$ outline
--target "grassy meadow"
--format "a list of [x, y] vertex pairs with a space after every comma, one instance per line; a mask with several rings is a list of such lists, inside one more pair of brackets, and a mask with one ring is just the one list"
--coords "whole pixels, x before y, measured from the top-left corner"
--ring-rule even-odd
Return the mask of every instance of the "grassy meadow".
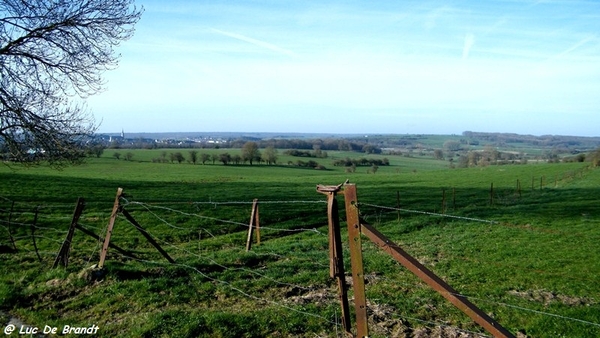
[[[99, 158], [90, 158], [83, 164], [58, 170], [45, 167], [0, 166], [0, 317], [6, 324], [11, 315], [32, 326], [99, 326], [97, 337], [343, 337], [336, 283], [329, 276], [326, 197], [316, 192], [316, 184], [336, 185], [348, 179], [356, 184], [362, 217], [407, 251], [514, 334], [529, 337], [600, 337], [600, 170], [587, 167], [589, 163], [542, 163], [450, 169], [449, 162], [418, 157], [387, 156], [390, 166], [382, 166], [373, 174], [368, 167], [357, 167], [354, 173], [330, 164], [336, 159], [348, 157], [382, 158], [386, 156], [329, 151], [329, 157], [315, 160], [326, 167], [325, 171], [286, 165], [297, 158], [280, 154], [277, 165], [239, 165], [175, 163], [154, 163], [161, 150], [133, 150], [129, 161], [115, 159], [110, 149]], [[483, 329], [364, 238], [363, 249], [371, 337], [457, 336], [466, 337], [488, 336]], [[69, 226], [77, 198], [84, 197], [87, 205], [78, 224], [104, 238], [116, 191], [120, 186], [126, 192], [122, 204], [176, 262], [171, 265], [122, 215], [117, 219], [111, 242], [129, 253], [109, 249], [104, 271], [90, 270], [98, 261], [102, 244], [76, 229], [68, 267], [51, 268]], [[247, 228], [253, 199], [259, 199], [261, 242], [245, 252]], [[346, 271], [350, 271], [349, 251], [344, 247]], [[237, 149], [219, 149], [211, 152], [236, 154]], [[344, 228], [343, 194], [339, 199]], [[347, 241], [346, 231], [342, 229], [342, 240]]]

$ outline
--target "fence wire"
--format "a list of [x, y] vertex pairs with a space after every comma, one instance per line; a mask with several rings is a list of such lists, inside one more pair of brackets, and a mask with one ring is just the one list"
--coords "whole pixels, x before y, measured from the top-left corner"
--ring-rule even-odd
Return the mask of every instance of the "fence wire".
[[[5, 233], [12, 231], [12, 238], [25, 253], [51, 256], [57, 253], [68, 226], [69, 216], [56, 215], [55, 209], [66, 210], [72, 209], [73, 205], [54, 205], [46, 204], [39, 208], [38, 224], [31, 224], [35, 212], [24, 210], [13, 211], [12, 220], [0, 219], [0, 229]], [[186, 204], [196, 207], [205, 205], [217, 207], [243, 205], [251, 205], [254, 201], [190, 202], [173, 202], [151, 203], [123, 200], [125, 207], [137, 207], [147, 212], [160, 223], [176, 230], [201, 230], [216, 239], [208, 228], [179, 226], [168, 220], [168, 213], [193, 218], [206, 220], [217, 224], [232, 225], [248, 228], [248, 224], [235, 220], [202, 215], [200, 208], [193, 212], [184, 211], [169, 206]], [[310, 287], [278, 280], [252, 269], [229, 267], [205, 255], [197, 254], [183, 247], [186, 244], [177, 244], [163, 239], [151, 233], [153, 238], [185, 256], [204, 260], [227, 271], [239, 271], [271, 282], [277, 285], [309, 291]], [[227, 287], [248, 298], [267, 303], [308, 316], [315, 317], [335, 326], [337, 330], [341, 325], [338, 321], [312, 313], [300, 310], [285, 303], [254, 295], [221, 279], [208, 275], [197, 268], [188, 264], [176, 263], [175, 265], [189, 269], [209, 280]], [[499, 306], [596, 327], [600, 327], [599, 323], [510, 304], [491, 299], [460, 294], [455, 295]], [[363, 206], [372, 208], [463, 220], [491, 224], [500, 224], [497, 221], [385, 206], [370, 203], [360, 202], [359, 207]], [[108, 213], [93, 212], [88, 215], [84, 212], [83, 220], [97, 218], [95, 222], [83, 224], [85, 228], [97, 230], [100, 237], [106, 232]], [[321, 239], [328, 235], [315, 227], [303, 227], [292, 229], [260, 226], [260, 230], [267, 230], [296, 233], [316, 233]], [[27, 232], [35, 228], [34, 238], [52, 243], [56, 251], [33, 251], [30, 246], [22, 243], [32, 240], [32, 235]], [[327, 201], [295, 201], [259, 201], [259, 204], [286, 205], [321, 205]], [[265, 253], [252, 251], [248, 254], [259, 255], [269, 255], [282, 259], [304, 259], [289, 253], [279, 253], [266, 249]], [[395, 318], [413, 320], [427, 325], [444, 326], [444, 323], [424, 320], [396, 313]], [[96, 240], [95, 245], [86, 256], [88, 265], [99, 252], [101, 241]], [[126, 257], [143, 263], [164, 265], [169, 263], [137, 258]], [[328, 261], [324, 258], [322, 262], [312, 262], [321, 270], [329, 266]], [[43, 223], [64, 223], [63, 229], [50, 226]], [[45, 215], [39, 211], [51, 210], [52, 214]], [[477, 332], [463, 331], [471, 334], [484, 335]], [[135, 238], [133, 234], [125, 237]], [[4, 213], [9, 213], [8, 209], [4, 209]], [[3, 200], [11, 201], [0, 196]], [[333, 295], [334, 300], [338, 295]]]

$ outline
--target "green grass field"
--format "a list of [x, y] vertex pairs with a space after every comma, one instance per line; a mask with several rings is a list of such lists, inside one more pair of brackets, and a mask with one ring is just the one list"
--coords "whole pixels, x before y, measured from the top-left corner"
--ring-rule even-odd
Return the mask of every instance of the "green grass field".
[[[356, 184], [362, 217], [403, 248], [512, 332], [534, 337], [600, 337], [600, 231], [600, 170], [587, 168], [587, 163], [535, 164], [458, 169], [450, 169], [447, 161], [389, 155], [390, 166], [381, 166], [375, 174], [360, 166], [353, 174], [331, 164], [336, 158], [357, 157], [357, 153], [329, 152], [329, 159], [314, 159], [328, 169], [316, 170], [285, 165], [298, 159], [279, 155], [280, 166], [156, 163], [151, 160], [161, 155], [159, 150], [135, 150], [132, 161], [116, 160], [110, 151], [81, 165], [60, 170], [43, 167], [0, 166], [0, 309], [5, 323], [12, 315], [33, 326], [99, 326], [97, 337], [292, 337], [343, 337], [336, 284], [329, 276], [326, 197], [316, 192], [316, 184], [336, 185], [348, 179]], [[443, 331], [446, 336], [472, 337], [488, 333], [364, 238], [363, 249], [371, 337], [434, 335]], [[103, 277], [93, 278], [88, 268], [98, 263], [101, 243], [76, 230], [68, 268], [50, 269], [65, 237], [78, 196], [87, 202], [79, 225], [104, 237], [118, 186], [125, 190], [124, 206], [177, 263], [171, 264], [122, 216], [117, 219], [111, 242], [130, 252], [134, 259], [109, 248]], [[259, 199], [261, 242], [245, 252], [246, 231], [253, 199]], [[346, 271], [350, 271], [349, 252], [345, 245]], [[238, 149], [212, 150], [234, 154]], [[346, 231], [342, 230], [342, 240], [347, 241]], [[340, 195], [341, 216], [345, 217]]]

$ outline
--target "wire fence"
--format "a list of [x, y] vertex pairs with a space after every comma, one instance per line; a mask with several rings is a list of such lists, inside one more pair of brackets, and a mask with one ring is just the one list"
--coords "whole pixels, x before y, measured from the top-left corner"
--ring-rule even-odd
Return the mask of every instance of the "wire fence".
[[[318, 289], [331, 307], [337, 306], [337, 291], [330, 285], [324, 284], [319, 286], [298, 284], [289, 277], [281, 277], [281, 273], [269, 273], [278, 266], [269, 262], [289, 261], [288, 267], [298, 263], [314, 270], [327, 272], [329, 264], [325, 249], [317, 260], [306, 252], [314, 252], [316, 248], [327, 249], [328, 241], [326, 222], [326, 200], [261, 201], [261, 226], [256, 226], [267, 238], [274, 239], [292, 235], [303, 235], [302, 239], [290, 239], [294, 250], [280, 249], [276, 246], [264, 245], [244, 255], [272, 258], [258, 268], [232, 265], [230, 259], [213, 254], [215, 249], [238, 251], [243, 245], [248, 224], [250, 201], [156, 202], [152, 203], [123, 199], [122, 206], [128, 210], [144, 225], [147, 232], [173, 255], [177, 261], [174, 265], [185, 269], [211, 282], [228, 289], [247, 299], [319, 320], [336, 331], [341, 331], [341, 322], [336, 311], [333, 317], [304, 310], [295, 304], [292, 296], [274, 297], [253, 288], [247, 289], [219, 276], [227, 273], [238, 275], [249, 281], [258, 280], [278, 288], [298, 290], [295, 294], [304, 295]], [[15, 203], [6, 198], [0, 198], [0, 254], [15, 254], [38, 257], [40, 261], [49, 261], [55, 257], [67, 233], [74, 205], [48, 204], [41, 206], [24, 203]], [[111, 256], [124, 261], [134, 261], [143, 265], [170, 266], [148, 244], [143, 242], [134, 228], [119, 224], [115, 237], [115, 242], [127, 249], [136, 250], [135, 258], [111, 251]], [[460, 293], [456, 295], [494, 306], [599, 328], [599, 323], [514, 304], [491, 296], [473, 296]], [[499, 221], [394, 207], [364, 202], [359, 202], [362, 212], [377, 216], [377, 212], [399, 212], [439, 218], [496, 225], [503, 225]], [[97, 259], [101, 245], [100, 241], [78, 233], [72, 249], [77, 264], [89, 264]], [[79, 225], [103, 237], [111, 213], [93, 208], [90, 212], [84, 212]], [[446, 322], [416, 318], [398, 309], [393, 308], [385, 314], [403, 323], [413, 322], [433, 329], [449, 327]], [[219, 273], [210, 273], [197, 266], [199, 261], [218, 268]], [[463, 333], [475, 336], [487, 336], [483, 333], [459, 328], [453, 328]], [[399, 280], [380, 277], [386, 283], [399, 285]], [[322, 222], [314, 222], [314, 213], [322, 213]], [[594, 298], [589, 298], [588, 305], [594, 305], [598, 303]], [[344, 246], [344, 255], [349, 258], [348, 247]], [[415, 284], [405, 284], [405, 288], [414, 288]], [[122, 216], [118, 222], [127, 222]], [[392, 334], [391, 328], [382, 328]], [[516, 227], [515, 231], [527, 231]], [[205, 239], [210, 239], [204, 248]], [[218, 215], [229, 215], [226, 219]]]

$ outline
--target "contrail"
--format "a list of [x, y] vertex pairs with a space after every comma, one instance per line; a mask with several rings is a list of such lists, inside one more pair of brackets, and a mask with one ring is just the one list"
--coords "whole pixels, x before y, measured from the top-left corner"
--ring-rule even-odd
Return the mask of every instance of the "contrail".
[[289, 56], [295, 56], [296, 54], [291, 51], [267, 42], [255, 39], [239, 34], [220, 30], [214, 28], [210, 28], [210, 30], [221, 35], [227, 36], [232, 38], [252, 44], [261, 47]]
[[467, 59], [471, 48], [474, 45], [475, 41], [475, 37], [472, 33], [468, 33], [465, 37], [462, 55], [462, 59], [464, 60]]
[[550, 58], [551, 59], [559, 58], [570, 53], [596, 37], [592, 35], [585, 38], [579, 41], [572, 46]]

